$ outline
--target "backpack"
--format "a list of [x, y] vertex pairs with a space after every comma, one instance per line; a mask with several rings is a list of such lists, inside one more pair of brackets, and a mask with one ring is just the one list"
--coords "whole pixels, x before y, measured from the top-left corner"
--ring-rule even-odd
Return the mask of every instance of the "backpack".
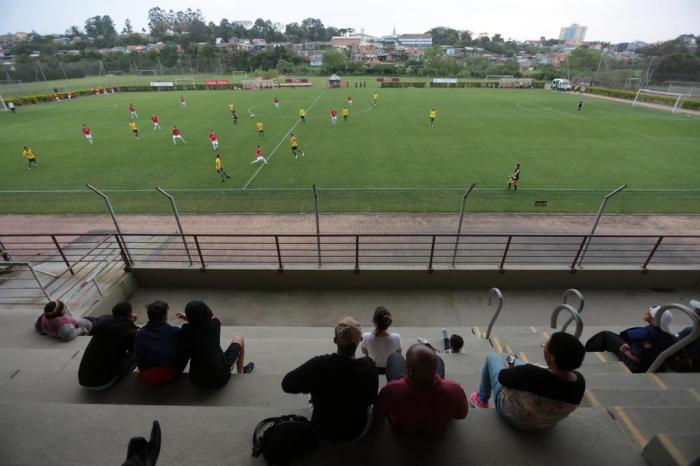
[[252, 456], [258, 457], [262, 454], [268, 464], [283, 466], [306, 457], [318, 446], [318, 439], [310, 421], [305, 417], [297, 415], [287, 415], [283, 416], [264, 419], [256, 426], [253, 436], [253, 447]]

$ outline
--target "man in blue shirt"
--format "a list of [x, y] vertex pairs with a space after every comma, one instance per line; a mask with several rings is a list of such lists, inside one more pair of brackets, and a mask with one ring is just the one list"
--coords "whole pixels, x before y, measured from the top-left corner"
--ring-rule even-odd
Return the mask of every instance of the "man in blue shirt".
[[167, 312], [169, 308], [167, 303], [160, 301], [156, 301], [147, 305], [148, 323], [138, 331], [135, 341], [135, 352], [139, 373], [139, 378], [147, 384], [151, 385], [168, 383], [174, 380], [183, 370], [188, 362], [182, 347], [180, 327], [174, 326], [167, 323]]

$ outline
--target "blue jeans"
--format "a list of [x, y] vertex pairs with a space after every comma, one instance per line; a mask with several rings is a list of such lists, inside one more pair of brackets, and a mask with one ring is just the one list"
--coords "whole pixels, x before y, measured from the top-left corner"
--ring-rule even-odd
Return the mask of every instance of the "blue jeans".
[[[504, 358], [498, 353], [492, 353], [487, 356], [482, 372], [480, 386], [478, 392], [480, 400], [487, 403], [492, 394], [494, 395], [494, 402], [498, 415], [507, 417], [500, 405], [499, 395], [503, 387], [498, 380], [498, 376], [501, 370], [506, 369], [506, 363]], [[516, 358], [515, 365], [524, 365], [522, 361]]]

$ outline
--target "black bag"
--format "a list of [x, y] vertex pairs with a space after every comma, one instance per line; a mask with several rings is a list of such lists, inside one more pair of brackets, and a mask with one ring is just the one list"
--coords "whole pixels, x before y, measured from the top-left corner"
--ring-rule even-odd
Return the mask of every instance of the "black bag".
[[257, 458], [262, 454], [268, 464], [284, 466], [289, 464], [296, 460], [302, 459], [309, 455], [318, 445], [318, 439], [309, 420], [303, 416], [295, 415], [286, 415], [284, 416], [264, 419], [256, 426], [253, 436], [253, 448], [252, 455]]

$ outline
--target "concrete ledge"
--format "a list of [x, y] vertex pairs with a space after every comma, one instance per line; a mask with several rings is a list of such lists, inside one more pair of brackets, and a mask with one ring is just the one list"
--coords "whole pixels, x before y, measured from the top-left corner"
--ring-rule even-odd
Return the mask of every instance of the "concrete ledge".
[[410, 269], [403, 267], [362, 269], [357, 274], [353, 270], [322, 267], [299, 269], [287, 269], [280, 273], [277, 269], [251, 268], [186, 268], [148, 267], [138, 266], [131, 270], [139, 286], [200, 287], [236, 289], [342, 288], [440, 288], [485, 289], [495, 286], [512, 289], [555, 288], [584, 287], [604, 289], [637, 288], [672, 289], [700, 286], [700, 270], [696, 267], [674, 267], [644, 271], [637, 267], [597, 268], [585, 268], [572, 273], [570, 269], [563, 267], [510, 268], [502, 273], [494, 268], [457, 268], [449, 270], [441, 269], [428, 273], [425, 267]]

